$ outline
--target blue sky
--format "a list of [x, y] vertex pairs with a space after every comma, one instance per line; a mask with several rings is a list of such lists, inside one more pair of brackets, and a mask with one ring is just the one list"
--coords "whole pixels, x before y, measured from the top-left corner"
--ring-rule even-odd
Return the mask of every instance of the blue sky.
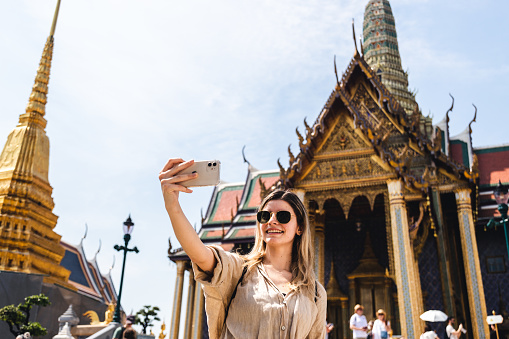
[[[111, 274], [119, 287], [121, 254], [113, 250], [113, 245], [122, 243], [122, 223], [130, 213], [136, 225], [131, 243], [140, 249], [139, 255], [129, 253], [122, 302], [126, 311], [137, 310], [148, 303], [162, 308], [161, 316], [170, 322], [176, 267], [166, 258], [169, 235], [177, 247], [163, 204], [157, 174], [170, 156], [198, 159], [219, 159], [222, 163], [222, 179], [231, 182], [244, 181], [247, 169], [240, 152], [245, 144], [247, 159], [258, 169], [275, 169], [278, 157], [284, 165], [288, 162], [287, 145], [297, 154], [296, 126], [302, 131], [304, 117], [310, 123], [315, 120], [335, 84], [333, 57], [337, 57], [338, 73], [345, 70], [354, 52], [350, 22], [354, 18], [358, 36], [362, 33], [363, 12], [367, 1], [339, 0], [295, 1], [204, 1], [62, 0], [56, 32], [46, 117], [48, 123], [46, 131], [51, 143], [49, 172], [58, 223], [55, 229], [67, 242], [78, 244], [88, 223], [89, 231], [84, 243], [86, 253], [91, 259], [102, 240], [98, 261], [105, 274], [116, 255], [117, 263]], [[418, 91], [417, 100], [424, 114], [440, 122], [451, 103], [450, 92], [456, 99], [450, 125], [451, 136], [461, 133], [474, 116], [473, 102], [478, 108], [477, 122], [473, 124], [473, 147], [507, 143], [507, 103], [509, 66], [507, 62], [508, 3], [499, 1], [392, 0], [391, 4], [395, 17], [403, 68], [409, 72], [410, 89]], [[21, 0], [0, 3], [0, 38], [3, 48], [0, 59], [0, 140], [3, 145], [27, 103], [45, 41], [49, 33], [56, 0]], [[191, 222], [199, 224], [201, 208], [206, 209], [212, 188], [201, 188], [181, 199]]]

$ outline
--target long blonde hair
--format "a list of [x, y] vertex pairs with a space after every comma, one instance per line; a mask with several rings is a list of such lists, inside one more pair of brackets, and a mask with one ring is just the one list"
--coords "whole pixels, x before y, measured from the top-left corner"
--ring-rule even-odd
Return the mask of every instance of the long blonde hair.
[[[296, 234], [293, 243], [291, 263], [291, 270], [293, 277], [291, 283], [293, 288], [303, 287], [313, 294], [315, 293], [314, 253], [311, 240], [311, 234], [307, 211], [303, 203], [296, 194], [288, 190], [275, 190], [266, 196], [260, 205], [258, 210], [262, 210], [267, 205], [269, 201], [276, 200], [281, 200], [287, 202], [292, 208], [296, 216], [298, 227], [302, 232], [301, 236]], [[266, 253], [266, 244], [262, 237], [260, 223], [257, 221], [254, 246], [250, 252], [244, 256], [248, 270], [261, 263]]]

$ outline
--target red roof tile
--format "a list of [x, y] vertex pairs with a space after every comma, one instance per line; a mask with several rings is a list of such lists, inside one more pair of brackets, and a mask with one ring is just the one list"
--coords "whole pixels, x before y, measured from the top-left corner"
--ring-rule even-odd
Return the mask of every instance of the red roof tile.
[[225, 221], [230, 221], [232, 217], [232, 210], [235, 216], [237, 212], [237, 201], [241, 201], [240, 200], [242, 193], [242, 189], [240, 190], [222, 191], [221, 194], [219, 204], [214, 215], [212, 222]]

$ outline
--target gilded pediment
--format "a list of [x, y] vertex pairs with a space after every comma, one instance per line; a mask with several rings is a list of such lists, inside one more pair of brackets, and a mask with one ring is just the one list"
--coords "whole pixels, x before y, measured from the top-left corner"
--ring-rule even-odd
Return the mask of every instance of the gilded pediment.
[[299, 186], [310, 184], [330, 182], [357, 181], [361, 184], [367, 178], [385, 177], [389, 174], [392, 174], [377, 163], [373, 158], [375, 155], [371, 156], [357, 157], [344, 157], [331, 160], [324, 160], [316, 161], [313, 167], [303, 179], [299, 182]]
[[317, 153], [317, 155], [325, 155], [336, 154], [342, 152], [356, 150], [367, 150], [373, 148], [371, 144], [354, 131], [353, 125], [353, 121], [345, 116], [341, 116], [334, 128], [329, 137], [324, 143], [321, 149]]
[[361, 118], [366, 122], [368, 128], [382, 135], [386, 138], [392, 135], [397, 135], [401, 134], [398, 130], [388, 118], [371, 95], [366, 87], [364, 83], [360, 83], [354, 93], [352, 100], [353, 104], [357, 107]]

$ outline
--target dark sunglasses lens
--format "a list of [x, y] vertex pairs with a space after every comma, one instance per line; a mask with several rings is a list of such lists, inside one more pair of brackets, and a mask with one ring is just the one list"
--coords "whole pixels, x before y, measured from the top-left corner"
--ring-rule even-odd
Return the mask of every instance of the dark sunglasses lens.
[[277, 211], [276, 217], [279, 223], [284, 224], [288, 223], [291, 219], [291, 213], [287, 211], [279, 211], [278, 213]]
[[258, 222], [262, 223], [266, 223], [270, 220], [270, 216], [271, 216], [270, 212], [266, 211], [259, 211], [257, 214], [257, 218]]

